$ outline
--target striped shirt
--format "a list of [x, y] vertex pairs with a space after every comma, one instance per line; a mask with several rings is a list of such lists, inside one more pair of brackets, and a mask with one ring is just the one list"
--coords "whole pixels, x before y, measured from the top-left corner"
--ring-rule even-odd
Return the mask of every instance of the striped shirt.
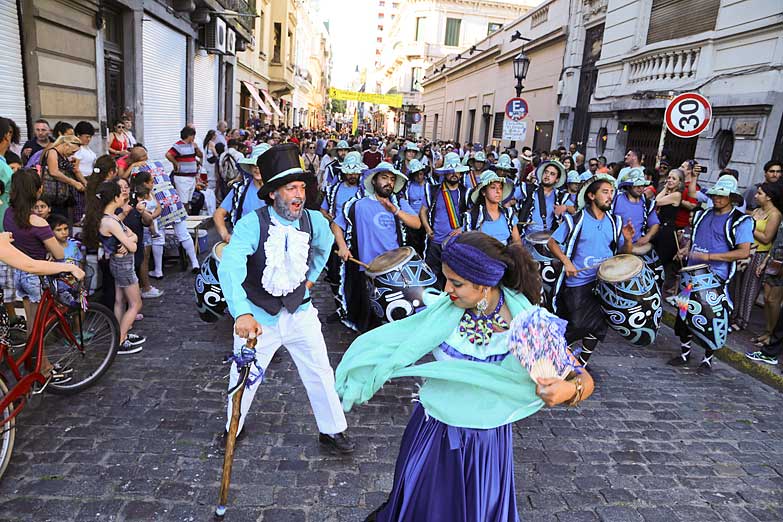
[[186, 143], [180, 139], [168, 151], [178, 163], [177, 175], [193, 176], [197, 175], [196, 151], [194, 143]]

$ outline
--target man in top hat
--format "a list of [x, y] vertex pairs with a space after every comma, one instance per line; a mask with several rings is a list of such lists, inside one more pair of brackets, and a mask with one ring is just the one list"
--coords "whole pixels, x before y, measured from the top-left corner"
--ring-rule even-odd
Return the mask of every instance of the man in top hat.
[[655, 200], [646, 198], [644, 191], [649, 184], [645, 177], [643, 169], [639, 167], [629, 169], [618, 181], [619, 190], [613, 202], [612, 212], [622, 218], [623, 222], [630, 220], [636, 230], [633, 239], [633, 252], [641, 257], [645, 262], [655, 273], [660, 286], [663, 282], [663, 267], [660, 263], [657, 255], [652, 247], [652, 241], [657, 234], [660, 227], [660, 222], [655, 207]]
[[335, 145], [336, 155], [334, 160], [325, 167], [323, 176], [324, 182], [323, 191], [327, 192], [331, 186], [340, 181], [340, 166], [351, 148], [346, 140], [341, 140]]
[[481, 150], [476, 151], [472, 157], [468, 158], [466, 162], [469, 170], [465, 175], [463, 179], [463, 183], [469, 190], [473, 190], [478, 185], [481, 174], [484, 170], [487, 163], [487, 158], [485, 152]]
[[441, 243], [449, 236], [460, 233], [462, 226], [462, 216], [468, 209], [467, 199], [469, 192], [460, 179], [469, 168], [462, 164], [457, 152], [450, 152], [445, 156], [443, 166], [439, 169], [435, 169], [434, 174], [442, 178], [438, 185], [426, 184], [425, 199], [419, 213], [422, 224], [427, 234], [427, 243], [425, 249], [425, 261], [438, 277], [438, 286], [442, 289], [446, 283], [442, 271], [441, 255], [442, 249]]
[[266, 205], [264, 201], [258, 197], [258, 191], [263, 185], [263, 179], [257, 163], [260, 156], [271, 147], [267, 144], [261, 144], [254, 147], [250, 156], [246, 158], [241, 158], [237, 163], [242, 166], [243, 172], [249, 172], [233, 182], [228, 193], [213, 215], [213, 219], [216, 230], [223, 241], [230, 242], [231, 235], [225, 223], [228, 218], [232, 229], [241, 218]]
[[[311, 304], [310, 291], [324, 267], [334, 240], [327, 221], [321, 213], [305, 209], [305, 173], [302, 169], [297, 145], [290, 143], [274, 146], [257, 159], [264, 183], [258, 194], [268, 205], [240, 219], [235, 226], [231, 241], [224, 250], [218, 273], [222, 289], [230, 312], [234, 319], [234, 355], [239, 356], [248, 339], [257, 337], [256, 360], [250, 373], [250, 385], [243, 394], [239, 430], [243, 428], [250, 406], [270, 360], [281, 345], [285, 345], [296, 365], [307, 392], [320, 434], [319, 442], [344, 454], [354, 451], [354, 444], [345, 434], [347, 423], [334, 386], [334, 374], [329, 361], [317, 311]], [[237, 363], [232, 363], [229, 390], [235, 385], [238, 379]], [[232, 401], [228, 400], [228, 415], [231, 419]]]
[[559, 190], [565, 183], [567, 176], [564, 165], [557, 161], [548, 161], [540, 164], [536, 170], [536, 176], [538, 180], [538, 186], [536, 187], [518, 185], [518, 192], [514, 195], [518, 203], [520, 224], [523, 228], [525, 234], [535, 232], [555, 229], [566, 210], [567, 193]]
[[693, 307], [688, 307], [685, 320], [678, 314], [675, 324], [675, 332], [681, 341], [681, 352], [667, 363], [674, 366], [682, 366], [689, 363], [693, 338], [706, 349], [700, 365], [702, 372], [711, 370], [714, 351], [722, 347], [729, 333], [730, 316], [733, 305], [727, 288], [736, 270], [736, 262], [749, 258], [755, 225], [752, 217], [737, 209], [732, 203], [732, 195], [740, 195], [737, 181], [732, 175], [723, 175], [707, 193], [712, 199], [713, 207], [695, 213], [692, 220], [691, 243], [683, 246], [679, 255], [688, 257], [688, 266], [707, 263], [717, 286], [715, 293], [720, 292], [718, 302], [711, 305], [714, 317], [710, 322]]
[[383, 160], [383, 156], [382, 152], [378, 150], [378, 142], [377, 138], [373, 137], [369, 141], [369, 148], [363, 152], [362, 157], [362, 162], [367, 165], [367, 168], [371, 169], [376, 167]]
[[556, 314], [567, 320], [566, 339], [570, 346], [581, 341], [581, 351], [577, 357], [585, 366], [600, 341], [604, 340], [608, 327], [601, 310], [599, 298], [594, 292], [598, 268], [601, 262], [619, 253], [631, 253], [632, 241], [635, 231], [632, 224], [628, 221], [624, 226], [620, 217], [610, 212], [614, 194], [615, 179], [607, 175], [599, 175], [579, 191], [578, 202], [580, 209], [573, 216], [566, 214], [563, 221], [554, 232], [548, 243], [549, 250], [564, 265], [555, 287], [552, 306]]
[[335, 219], [333, 230], [340, 258], [344, 261], [341, 285], [341, 297], [346, 316], [343, 322], [346, 326], [359, 331], [366, 331], [380, 324], [379, 318], [374, 315], [369, 305], [369, 294], [364, 275], [364, 267], [352, 262], [347, 262], [350, 257], [368, 265], [379, 254], [401, 247], [405, 244], [405, 227], [417, 229], [421, 226], [421, 221], [405, 199], [396, 197], [407, 181], [406, 177], [389, 162], [381, 162], [377, 167], [366, 172], [364, 183], [365, 194], [349, 200]]
[[[340, 226], [335, 222], [335, 217], [341, 214], [344, 204], [361, 193], [359, 181], [363, 171], [367, 170], [367, 166], [361, 162], [361, 157], [358, 151], [351, 151], [346, 156], [340, 168], [342, 180], [332, 186], [326, 194], [321, 206], [321, 211], [330, 223], [333, 233], [337, 235], [335, 228]], [[327, 279], [334, 295], [337, 297], [340, 284], [340, 275], [342, 262], [337, 254], [337, 250], [333, 249], [327, 263]], [[338, 311], [337, 315], [330, 316], [329, 322], [340, 319]]]

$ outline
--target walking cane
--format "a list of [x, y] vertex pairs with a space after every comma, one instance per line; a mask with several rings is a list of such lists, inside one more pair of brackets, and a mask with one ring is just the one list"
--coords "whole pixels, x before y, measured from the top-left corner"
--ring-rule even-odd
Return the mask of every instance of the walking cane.
[[[255, 352], [256, 338], [247, 339], [246, 347], [242, 349], [242, 356], [235, 360], [238, 367], [239, 377], [237, 382], [233, 388], [229, 390], [228, 395], [232, 402], [232, 415], [226, 440], [226, 444], [218, 504], [215, 511], [215, 515], [222, 518], [225, 514], [227, 509], [227, 503], [236, 438], [240, 420], [242, 399], [245, 387], [248, 380], [251, 367], [255, 359]], [[248, 357], [244, 357], [247, 349]]]

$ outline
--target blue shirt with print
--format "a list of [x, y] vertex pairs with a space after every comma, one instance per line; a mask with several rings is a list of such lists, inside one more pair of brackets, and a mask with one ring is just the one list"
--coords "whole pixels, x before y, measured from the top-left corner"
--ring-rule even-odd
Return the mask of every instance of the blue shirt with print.
[[[353, 205], [354, 209], [353, 236], [358, 242], [358, 250], [359, 260], [368, 264], [376, 257], [383, 253], [400, 247], [398, 240], [395, 216], [385, 208], [378, 200], [374, 194], [357, 200]], [[414, 214], [413, 210], [406, 200], [400, 199], [397, 206], [402, 212]], [[335, 221], [339, 226], [345, 230], [346, 226], [345, 208]]]
[[[698, 228], [692, 244], [691, 251], [714, 254], [719, 253], [725, 253], [730, 251], [730, 246], [726, 240], [725, 227], [731, 213], [717, 214], [711, 210], [708, 215], [703, 218]], [[753, 219], [746, 219], [738, 227], [735, 234], [735, 244], [753, 243]], [[709, 264], [713, 272], [724, 282], [728, 278], [730, 263], [723, 261], [710, 261]], [[706, 261], [693, 259], [689, 257], [688, 266], [706, 263]]]
[[[623, 225], [630, 219], [635, 229], [635, 233], [633, 237], [633, 243], [639, 240], [643, 234], [642, 226], [644, 219], [644, 206], [641, 199], [635, 203], [631, 202], [628, 198], [625, 192], [618, 194], [614, 209], [614, 213], [623, 218]], [[653, 226], [661, 224], [656, 211], [652, 211], [648, 217], [647, 222], [648, 229]]]

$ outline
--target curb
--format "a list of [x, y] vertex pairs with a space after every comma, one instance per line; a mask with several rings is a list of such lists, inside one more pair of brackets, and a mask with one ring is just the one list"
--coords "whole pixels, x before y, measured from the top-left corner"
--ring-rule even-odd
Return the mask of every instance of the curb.
[[[783, 393], [783, 375], [772, 366], [751, 361], [744, 356], [745, 350], [739, 346], [727, 343], [723, 348], [714, 352], [714, 356], [724, 362], [743, 373], [755, 378]], [[673, 329], [676, 318], [675, 312], [664, 307], [662, 322]]]

